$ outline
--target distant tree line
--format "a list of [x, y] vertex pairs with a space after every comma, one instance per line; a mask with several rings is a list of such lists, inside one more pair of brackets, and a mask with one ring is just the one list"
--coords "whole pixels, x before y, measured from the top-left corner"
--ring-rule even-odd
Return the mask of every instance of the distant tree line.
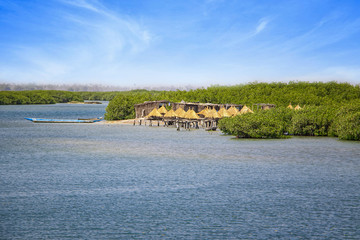
[[[97, 84], [39, 84], [32, 83], [24, 84], [4, 83], [0, 83], [0, 91], [14, 91], [37, 90], [59, 90], [63, 91], [82, 92], [99, 92], [130, 91], [140, 88], [135, 86], [133, 87], [109, 86]], [[177, 86], [179, 87], [171, 86], [150, 86], [145, 89], [152, 90], [167, 90], [169, 91], [179, 89], [185, 90], [196, 89], [197, 87], [190, 85], [183, 86]]]
[[48, 90], [34, 90], [32, 91], [0, 91], [0, 105], [4, 105], [27, 104], [48, 104], [63, 103], [73, 101], [84, 101], [80, 94], [66, 91]]

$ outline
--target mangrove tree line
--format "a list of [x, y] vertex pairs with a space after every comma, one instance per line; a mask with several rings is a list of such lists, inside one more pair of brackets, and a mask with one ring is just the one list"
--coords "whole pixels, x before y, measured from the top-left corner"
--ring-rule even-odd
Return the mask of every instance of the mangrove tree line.
[[49, 90], [30, 90], [28, 91], [0, 91], [0, 105], [7, 105], [30, 104], [47, 104], [64, 103], [72, 101], [84, 101], [83, 97], [77, 93], [65, 91]]

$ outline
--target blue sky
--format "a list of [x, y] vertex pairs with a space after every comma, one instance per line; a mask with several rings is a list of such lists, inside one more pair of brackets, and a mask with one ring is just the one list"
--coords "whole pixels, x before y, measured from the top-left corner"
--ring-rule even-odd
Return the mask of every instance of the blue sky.
[[97, 84], [136, 87], [147, 86], [207, 86], [215, 84], [230, 85], [252, 82], [305, 81], [336, 81], [360, 84], [360, 0], [300, 0], [185, 0], [181, 1], [155, 0], [0, 0], [0, 82], [7, 83], [70, 84]]

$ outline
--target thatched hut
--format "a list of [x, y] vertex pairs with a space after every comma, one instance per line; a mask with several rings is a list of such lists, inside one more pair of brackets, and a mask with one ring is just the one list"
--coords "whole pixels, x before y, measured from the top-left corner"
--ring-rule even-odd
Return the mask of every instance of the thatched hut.
[[163, 104], [158, 110], [158, 112], [162, 114], [163, 115], [164, 115], [168, 112], [166, 108], [165, 108]]
[[236, 107], [232, 106], [227, 110], [230, 115], [233, 116], [237, 115], [237, 114], [239, 111]]
[[219, 114], [222, 118], [225, 117], [231, 117], [231, 115], [223, 106], [218, 112]]
[[172, 108], [171, 110], [170, 110], [166, 113], [164, 114], [164, 118], [167, 118], [174, 119], [178, 116]]
[[197, 114], [202, 117], [204, 118], [208, 113], [209, 111], [208, 107], [206, 108], [205, 108], [199, 112]]
[[287, 108], [292, 109], [293, 109], [293, 105], [292, 107], [291, 102], [287, 107]]
[[221, 116], [215, 109], [211, 109], [210, 111], [209, 109], [207, 116], [206, 114], [205, 118], [214, 119], [220, 119], [221, 117]]
[[187, 119], [196, 120], [201, 118], [196, 114], [196, 112], [194, 110], [190, 109], [186, 112], [185, 117]]
[[163, 115], [156, 109], [158, 108], [155, 108], [144, 118], [152, 120], [158, 119], [156, 120], [162, 119]]
[[253, 113], [253, 111], [245, 105], [240, 111], [238, 114], [239, 115], [240, 114]]
[[184, 109], [180, 107], [181, 108], [176, 109], [175, 113], [177, 114], [177, 117], [181, 118], [185, 118], [185, 115], [186, 113]]
[[299, 104], [293, 109], [296, 110], [301, 110], [302, 109], [299, 105]]

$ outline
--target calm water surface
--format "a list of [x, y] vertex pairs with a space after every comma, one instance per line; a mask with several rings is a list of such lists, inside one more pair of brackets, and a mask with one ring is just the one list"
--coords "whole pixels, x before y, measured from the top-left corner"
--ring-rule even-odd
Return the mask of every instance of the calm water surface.
[[200, 130], [178, 132], [172, 128], [99, 124], [34, 124], [22, 118], [26, 117], [59, 118], [97, 117], [105, 114], [105, 105], [81, 105], [57, 104], [56, 105], [0, 106], [0, 239], [7, 239], [273, 239], [360, 239], [360, 142], [339, 141], [335, 138], [306, 138], [296, 137], [285, 140], [236, 140], [219, 132], [211, 133]]

